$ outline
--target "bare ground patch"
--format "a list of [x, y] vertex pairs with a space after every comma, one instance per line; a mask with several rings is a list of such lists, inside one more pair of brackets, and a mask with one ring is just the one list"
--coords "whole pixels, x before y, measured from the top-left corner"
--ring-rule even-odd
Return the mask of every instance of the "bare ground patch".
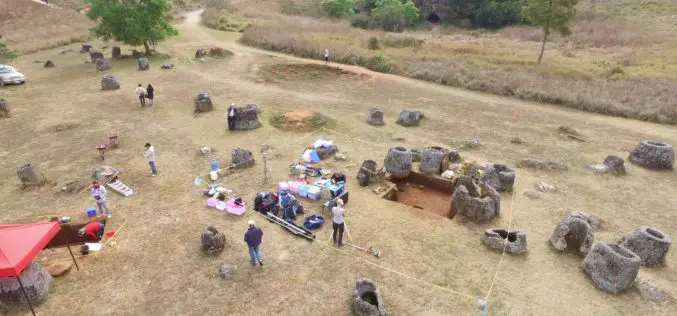
[[324, 65], [310, 64], [271, 64], [259, 67], [259, 74], [266, 79], [270, 81], [285, 81], [330, 79], [359, 77], [358, 75], [338, 68]]
[[305, 109], [300, 109], [292, 112], [288, 112], [282, 115], [276, 115], [272, 117], [270, 121], [273, 126], [282, 130], [288, 131], [305, 132], [314, 130], [326, 125], [328, 123], [328, 119], [320, 113]]

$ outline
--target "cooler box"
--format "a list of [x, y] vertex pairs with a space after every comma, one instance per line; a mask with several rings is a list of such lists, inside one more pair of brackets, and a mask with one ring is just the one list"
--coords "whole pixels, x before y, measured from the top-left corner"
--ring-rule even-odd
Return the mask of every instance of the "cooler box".
[[299, 189], [299, 196], [302, 197], [307, 198], [308, 196], [308, 192], [311, 187], [311, 186], [307, 184], [303, 184]]
[[289, 185], [290, 190], [293, 195], [299, 195], [300, 193], [299, 191], [300, 187], [304, 185], [304, 183], [299, 181], [294, 181], [296, 182], [290, 182]]
[[289, 183], [287, 182], [279, 182], [278, 185], [278, 190], [279, 192], [288, 191], [290, 190]]
[[320, 200], [322, 197], [322, 189], [319, 187], [315, 186], [311, 186], [308, 191], [308, 198], [312, 200]]

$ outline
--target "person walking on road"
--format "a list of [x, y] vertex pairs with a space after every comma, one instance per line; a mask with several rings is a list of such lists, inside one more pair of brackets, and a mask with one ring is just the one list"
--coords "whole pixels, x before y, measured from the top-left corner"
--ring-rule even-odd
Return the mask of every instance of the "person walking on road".
[[247, 231], [244, 236], [244, 240], [248, 246], [250, 257], [250, 262], [254, 267], [258, 261], [260, 266], [263, 266], [263, 261], [262, 256], [260, 252], [260, 245], [262, 241], [263, 231], [255, 226], [255, 222], [253, 220], [249, 220], [248, 223], [249, 227]]
[[152, 106], [154, 103], [154, 89], [152, 85], [150, 84], [149, 83], [146, 89], [146, 98], [147, 98], [149, 102], [149, 106]]
[[100, 214], [96, 217], [100, 217], [104, 216], [104, 209], [108, 218], [113, 217], [106, 202], [106, 189], [102, 186], [95, 180], [92, 184], [91, 194], [96, 201], [98, 210]]
[[329, 64], [329, 52], [327, 48], [325, 48], [324, 51], [324, 56], [325, 64]]
[[156, 156], [155, 152], [155, 148], [150, 143], [146, 143], [145, 146], [146, 150], [143, 155], [145, 156], [150, 166], [152, 174], [153, 177], [157, 176], [157, 171], [155, 163]]
[[136, 94], [139, 99], [141, 106], [144, 107], [145, 105], [146, 90], [143, 88], [141, 84], [138, 84], [138, 86], [135, 91]]
[[332, 208], [333, 218], [333, 229], [332, 238], [333, 242], [339, 246], [342, 246], [342, 240], [345, 227], [345, 211], [343, 207], [344, 203], [342, 199], [337, 199], [336, 206]]

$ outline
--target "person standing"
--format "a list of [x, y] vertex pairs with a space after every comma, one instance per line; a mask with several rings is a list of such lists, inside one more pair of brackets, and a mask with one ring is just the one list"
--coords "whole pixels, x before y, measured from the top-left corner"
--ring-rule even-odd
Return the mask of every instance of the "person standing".
[[141, 84], [138, 84], [138, 86], [135, 91], [136, 94], [140, 101], [141, 106], [144, 107], [145, 105], [145, 101], [146, 91], [142, 86]]
[[157, 171], [155, 163], [156, 156], [155, 149], [150, 143], [146, 143], [145, 146], [146, 150], [144, 153], [144, 155], [150, 166], [152, 174], [153, 177], [157, 176]]
[[328, 64], [329, 62], [329, 52], [327, 48], [325, 48], [324, 51], [324, 56], [325, 64]]
[[296, 218], [296, 214], [294, 204], [295, 197], [287, 191], [282, 191], [280, 197], [279, 202], [279, 206], [283, 211], [283, 219], [286, 221], [292, 221]]
[[249, 220], [248, 223], [249, 228], [248, 229], [244, 236], [244, 240], [248, 246], [250, 257], [250, 263], [255, 266], [258, 261], [260, 266], [263, 266], [262, 257], [260, 250], [260, 245], [262, 241], [263, 231], [255, 226], [255, 222], [253, 220]]
[[91, 194], [96, 201], [98, 210], [100, 214], [96, 217], [100, 217], [104, 216], [104, 210], [105, 210], [107, 217], [111, 219], [112, 215], [106, 202], [106, 189], [102, 186], [95, 180], [92, 184]]
[[154, 103], [154, 89], [152, 85], [150, 84], [149, 83], [146, 89], [146, 97], [149, 101], [149, 106], [152, 106]]
[[228, 109], [228, 116], [227, 114], [228, 126], [229, 130], [234, 130], [235, 126], [235, 104], [231, 103]]
[[[345, 211], [343, 207], [344, 203], [342, 199], [337, 199], [336, 206], [332, 208], [333, 218], [333, 228], [332, 239], [335, 244], [342, 246], [342, 239], [345, 226], [344, 219], [345, 221]], [[337, 232], [338, 234], [338, 240], [337, 237]]]

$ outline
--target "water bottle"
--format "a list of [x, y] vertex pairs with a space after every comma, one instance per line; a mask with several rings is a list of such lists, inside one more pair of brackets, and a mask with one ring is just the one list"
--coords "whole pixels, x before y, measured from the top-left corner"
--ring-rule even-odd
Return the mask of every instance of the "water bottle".
[[212, 159], [211, 162], [211, 170], [214, 171], [218, 171], [218, 163], [216, 159]]

